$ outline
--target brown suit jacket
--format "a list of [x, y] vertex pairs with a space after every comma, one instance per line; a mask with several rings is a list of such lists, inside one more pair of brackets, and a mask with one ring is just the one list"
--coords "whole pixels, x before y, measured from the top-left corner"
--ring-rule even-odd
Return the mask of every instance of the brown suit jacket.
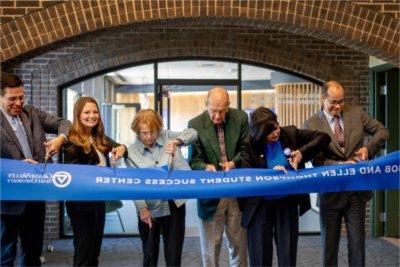
[[[346, 106], [342, 111], [342, 117], [344, 125], [345, 147], [344, 151], [342, 151], [337, 141], [322, 110], [317, 113], [304, 123], [304, 128], [323, 131], [329, 134], [331, 138], [331, 142], [327, 148], [314, 159], [314, 166], [330, 165], [355, 158], [355, 152], [365, 145], [369, 152], [369, 158], [373, 158], [389, 137], [389, 132], [379, 121], [369, 116], [358, 106]], [[347, 197], [352, 192], [341, 192], [337, 193], [326, 193], [321, 195], [320, 206], [327, 205], [331, 208], [342, 208], [347, 202]], [[361, 191], [356, 193], [365, 202], [371, 199], [372, 195], [370, 191]], [[364, 145], [364, 135], [365, 133], [371, 136], [368, 142]]]

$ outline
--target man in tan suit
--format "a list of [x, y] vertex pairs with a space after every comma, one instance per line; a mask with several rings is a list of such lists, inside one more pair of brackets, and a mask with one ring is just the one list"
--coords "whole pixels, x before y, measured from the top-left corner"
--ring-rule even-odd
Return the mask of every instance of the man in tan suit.
[[[308, 129], [323, 131], [329, 134], [331, 138], [331, 143], [321, 154], [314, 159], [314, 166], [340, 164], [350, 164], [373, 158], [389, 137], [388, 131], [380, 122], [369, 116], [358, 106], [345, 105], [345, 90], [339, 82], [329, 81], [323, 85], [322, 96], [323, 106], [321, 110], [304, 123], [304, 127]], [[361, 192], [351, 192], [325, 193], [320, 196], [320, 208], [321, 230], [323, 249], [323, 266], [337, 266], [341, 224], [343, 218], [345, 219], [348, 241], [348, 260], [350, 266], [365, 266], [365, 225], [366, 202], [371, 199], [372, 194], [368, 191]], [[364, 133], [371, 136], [368, 142], [364, 144]]]

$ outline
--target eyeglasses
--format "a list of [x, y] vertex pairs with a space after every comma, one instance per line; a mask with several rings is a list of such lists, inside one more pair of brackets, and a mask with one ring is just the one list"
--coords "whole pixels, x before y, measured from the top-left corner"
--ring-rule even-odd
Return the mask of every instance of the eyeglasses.
[[145, 137], [149, 136], [153, 137], [157, 136], [157, 132], [139, 132], [140, 137]]
[[229, 107], [224, 108], [220, 109], [211, 107], [208, 107], [209, 112], [214, 115], [215, 114], [223, 115], [227, 113], [229, 108]]
[[345, 103], [345, 99], [335, 100], [331, 100], [327, 98], [325, 98], [328, 102], [329, 104], [333, 106], [336, 105], [344, 105]]

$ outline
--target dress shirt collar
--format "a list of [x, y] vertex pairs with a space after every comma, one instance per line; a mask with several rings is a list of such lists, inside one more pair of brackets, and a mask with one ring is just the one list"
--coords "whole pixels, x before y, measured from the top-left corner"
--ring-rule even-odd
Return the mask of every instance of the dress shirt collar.
[[[140, 138], [136, 138], [134, 145], [139, 152], [143, 155], [145, 151], [146, 147], [145, 146], [139, 139]], [[161, 130], [155, 142], [155, 145], [162, 147], [164, 146], [164, 142], [162, 136], [162, 132]]]
[[16, 121], [20, 121], [20, 120], [18, 116], [15, 117], [10, 115], [1, 107], [0, 108], [1, 112], [2, 112], [10, 124], [13, 125], [12, 121], [13, 121], [14, 118], [18, 120]]
[[[330, 123], [334, 120], [334, 116], [329, 113], [324, 109], [323, 108], [323, 112], [328, 122], [329, 123]], [[343, 119], [341, 118], [343, 117], [339, 116], [339, 121]]]

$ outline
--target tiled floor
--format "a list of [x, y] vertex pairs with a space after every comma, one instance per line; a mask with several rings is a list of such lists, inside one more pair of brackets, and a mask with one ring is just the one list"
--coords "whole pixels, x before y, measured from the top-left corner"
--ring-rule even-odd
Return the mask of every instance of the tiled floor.
[[[123, 266], [141, 266], [141, 247], [140, 238], [105, 238], [103, 241], [102, 253], [100, 257], [100, 266], [110, 266], [114, 267]], [[379, 239], [368, 238], [366, 242], [366, 266], [399, 266], [399, 247], [383, 239]], [[297, 265], [310, 267], [313, 266], [321, 266], [321, 249], [319, 236], [301, 236], [299, 241]], [[44, 255], [46, 262], [43, 266], [72, 266], [72, 262], [73, 248], [71, 239], [52, 240], [51, 244], [54, 246], [54, 251], [50, 253], [46, 252]], [[199, 238], [195, 237], [189, 237], [185, 239], [182, 261], [182, 266], [201, 266], [201, 258]], [[348, 266], [347, 261], [347, 240], [343, 236], [340, 245], [339, 266]], [[226, 244], [224, 244], [220, 259], [220, 266], [228, 266], [228, 254]], [[160, 251], [159, 266], [165, 266], [162, 248]]]

